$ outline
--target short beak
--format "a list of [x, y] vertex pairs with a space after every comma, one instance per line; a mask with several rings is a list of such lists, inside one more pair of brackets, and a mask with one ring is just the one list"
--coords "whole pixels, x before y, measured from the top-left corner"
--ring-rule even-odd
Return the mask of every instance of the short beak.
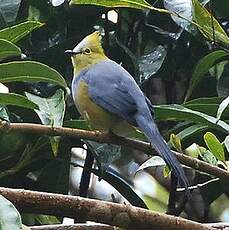
[[66, 49], [65, 54], [68, 54], [72, 56], [72, 55], [76, 55], [82, 53], [80, 52], [75, 52], [72, 50], [67, 50]]

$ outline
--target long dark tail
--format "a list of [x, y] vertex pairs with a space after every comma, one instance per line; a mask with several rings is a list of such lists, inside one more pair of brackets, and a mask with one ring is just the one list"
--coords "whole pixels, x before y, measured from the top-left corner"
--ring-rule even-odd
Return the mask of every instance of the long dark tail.
[[171, 169], [173, 170], [181, 185], [181, 186], [185, 187], [185, 191], [187, 196], [190, 197], [190, 192], [188, 188], [188, 181], [183, 169], [181, 165], [175, 156], [169, 148], [167, 144], [164, 140], [160, 134], [158, 129], [156, 125], [152, 119], [146, 119], [143, 115], [142, 117], [141, 115], [136, 117], [136, 120], [139, 127], [144, 133], [147, 137], [152, 145], [155, 149], [162, 157]]

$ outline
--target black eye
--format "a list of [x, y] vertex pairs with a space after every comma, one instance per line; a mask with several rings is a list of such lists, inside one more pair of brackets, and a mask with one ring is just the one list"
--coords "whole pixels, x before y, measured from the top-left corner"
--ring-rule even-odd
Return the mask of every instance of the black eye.
[[83, 51], [87, 54], [90, 54], [91, 52], [92, 51], [88, 48], [87, 48]]

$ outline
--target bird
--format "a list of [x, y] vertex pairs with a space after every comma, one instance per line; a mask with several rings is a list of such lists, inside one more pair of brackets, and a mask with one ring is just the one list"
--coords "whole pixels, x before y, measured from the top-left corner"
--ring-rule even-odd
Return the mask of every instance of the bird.
[[71, 87], [72, 96], [75, 104], [82, 117], [87, 120], [91, 128], [103, 132], [110, 132], [119, 135], [125, 135], [132, 130], [134, 126], [142, 131], [150, 143], [166, 163], [176, 176], [181, 186], [185, 187], [185, 195], [190, 196], [188, 181], [183, 169], [180, 163], [161, 135], [153, 118], [153, 106], [148, 98], [144, 94], [134, 79], [127, 70], [124, 69], [121, 65], [110, 59], [106, 56], [102, 45], [100, 32], [95, 31], [84, 38], [71, 50], [64, 51], [71, 56], [74, 74]]

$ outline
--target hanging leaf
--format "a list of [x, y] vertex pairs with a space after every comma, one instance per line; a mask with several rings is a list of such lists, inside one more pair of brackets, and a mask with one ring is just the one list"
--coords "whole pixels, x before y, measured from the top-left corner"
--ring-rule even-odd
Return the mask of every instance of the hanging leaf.
[[174, 21], [181, 27], [184, 29], [189, 30], [190, 24], [191, 26], [192, 16], [192, 4], [191, 0], [164, 0], [163, 3], [164, 3], [164, 7], [171, 12], [175, 12], [176, 14], [180, 15], [188, 20], [172, 15], [171, 16]]
[[175, 149], [179, 152], [182, 152], [181, 140], [180, 139], [178, 136], [172, 133], [170, 136], [170, 142]]
[[219, 161], [221, 161], [225, 162], [225, 158], [224, 151], [222, 144], [220, 142], [214, 134], [210, 132], [207, 132], [204, 136], [204, 138], [205, 142], [208, 147], [208, 148], [214, 155]]
[[136, 173], [147, 168], [151, 167], [166, 166], [166, 164], [164, 160], [160, 157], [158, 156], [153, 156], [142, 164], [140, 166], [137, 170]]
[[194, 158], [198, 158], [198, 157], [200, 154], [200, 150], [199, 146], [195, 143], [193, 143], [193, 144], [189, 146], [189, 147], [185, 149], [185, 153], [189, 156], [193, 157]]
[[0, 39], [0, 61], [6, 58], [14, 56], [20, 56], [21, 54], [21, 49], [19, 47], [8, 41], [3, 39]]
[[203, 125], [208, 125], [208, 126], [213, 128], [220, 129], [225, 132], [228, 133], [229, 129], [229, 125], [225, 122], [220, 120], [219, 121], [214, 117], [208, 115], [197, 111], [189, 109], [183, 106], [175, 104], [170, 104], [172, 105], [154, 105], [155, 113], [155, 118], [161, 120], [163, 119], [168, 120], [180, 121], [181, 120], [192, 121], [196, 123], [200, 123]]
[[0, 30], [0, 39], [4, 39], [9, 41], [13, 43], [15, 43], [23, 38], [33, 31], [35, 29], [40, 27], [44, 25], [44, 24], [39, 22], [33, 21], [27, 21], [14, 26], [10, 27]]
[[6, 106], [9, 105], [13, 105], [25, 108], [32, 109], [39, 109], [37, 104], [29, 100], [25, 97], [14, 93], [0, 93], [0, 105]]
[[141, 74], [140, 83], [142, 83], [147, 80], [153, 75], [160, 69], [166, 57], [167, 53], [166, 49], [162, 46], [160, 45], [156, 47], [149, 53], [140, 57], [139, 62], [138, 60], [140, 73]]
[[96, 5], [100, 6], [116, 8], [123, 7], [127, 7], [139, 9], [151, 9], [153, 8], [150, 4], [143, 0], [115, 0], [117, 1], [111, 0], [71, 0], [70, 2], [70, 6], [72, 4], [85, 4]]
[[193, 91], [202, 79], [209, 69], [217, 63], [224, 60], [229, 57], [229, 53], [223, 50], [218, 50], [213, 52], [212, 52], [201, 59], [196, 66], [193, 72], [189, 88], [185, 97], [185, 101], [190, 97]]
[[[43, 124], [47, 125], [51, 125], [55, 127], [62, 126], [63, 124], [63, 120], [65, 112], [65, 107], [64, 94], [63, 90], [60, 89], [56, 91], [56, 92], [52, 97], [48, 98], [42, 98], [38, 96], [28, 93], [26, 93], [27, 98], [38, 105], [39, 109], [40, 110], [35, 110], [39, 117], [42, 123]], [[57, 153], [60, 137], [50, 137], [51, 146], [54, 153], [55, 154]]]
[[60, 86], [66, 89], [67, 89], [67, 85], [64, 79], [57, 71], [46, 65], [38, 62], [30, 61], [17, 61], [13, 62], [1, 64], [0, 65], [0, 82], [4, 83], [5, 82], [21, 81], [30, 82], [48, 82], [59, 85]]
[[217, 119], [219, 120], [221, 118], [222, 114], [225, 110], [227, 107], [228, 109], [229, 101], [229, 96], [223, 100], [220, 104], [217, 112]]
[[203, 35], [208, 39], [211, 41], [214, 41], [225, 44], [227, 46], [229, 46], [229, 38], [226, 33], [215, 18], [210, 14], [204, 6], [202, 6], [198, 0], [192, 0], [193, 6], [193, 13], [194, 19], [199, 26], [198, 27], [198, 28]]
[[5, 229], [20, 230], [22, 229], [22, 225], [21, 218], [19, 213], [12, 203], [5, 198], [1, 195], [0, 196], [0, 229], [4, 230]]

